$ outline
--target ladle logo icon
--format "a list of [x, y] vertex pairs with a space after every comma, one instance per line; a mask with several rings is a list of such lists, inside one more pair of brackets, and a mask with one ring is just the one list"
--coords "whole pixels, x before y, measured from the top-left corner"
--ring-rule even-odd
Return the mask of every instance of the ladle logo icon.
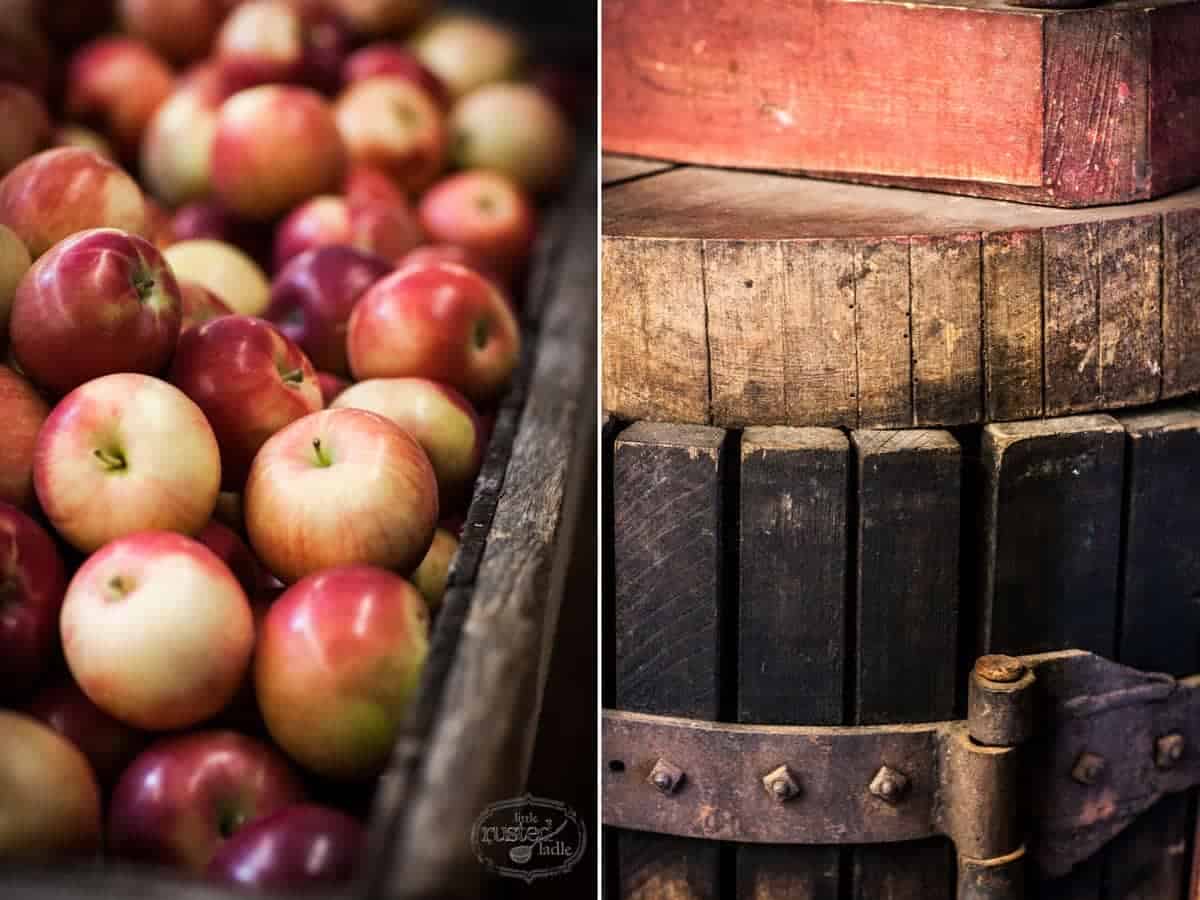
[[586, 849], [586, 828], [573, 809], [561, 802], [525, 794], [521, 797], [495, 803], [487, 807], [475, 822], [471, 837], [475, 854], [485, 869], [500, 876], [520, 879], [528, 883], [540, 878], [552, 877], [570, 871], [581, 859]]

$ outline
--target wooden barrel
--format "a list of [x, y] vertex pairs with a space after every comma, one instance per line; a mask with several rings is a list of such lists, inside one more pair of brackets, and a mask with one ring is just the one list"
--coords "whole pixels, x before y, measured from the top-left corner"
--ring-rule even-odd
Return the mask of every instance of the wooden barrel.
[[[969, 672], [976, 656], [1079, 648], [1142, 669], [1184, 676], [1200, 669], [1200, 406], [1180, 402], [1135, 411], [1036, 419], [955, 429], [838, 429], [823, 427], [722, 427], [605, 419], [604, 534], [611, 551], [606, 581], [606, 705], [620, 710], [762, 726], [827, 725], [867, 726], [964, 718]], [[873, 898], [947, 900], [955, 896], [954, 859], [946, 839], [861, 846], [789, 846], [711, 841], [610, 828], [607, 846], [610, 897], [626, 900], [669, 898]], [[1181, 900], [1188, 885], [1194, 797], [1182, 792], [1160, 800], [1062, 878], [1031, 876], [1027, 896], [1058, 900]], [[1047, 793], [1093, 790], [1069, 763], [1036, 775]], [[1118, 814], [1112, 795], [1090, 809], [1091, 827]], [[720, 831], [723, 810], [711, 808], [698, 828]], [[1007, 797], [1011, 804], [1024, 804], [1027, 786]]]

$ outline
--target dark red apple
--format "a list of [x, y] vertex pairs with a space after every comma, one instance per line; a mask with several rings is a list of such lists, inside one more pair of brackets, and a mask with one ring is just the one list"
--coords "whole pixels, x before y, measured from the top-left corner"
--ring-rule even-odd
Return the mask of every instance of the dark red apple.
[[353, 384], [347, 379], [328, 372], [318, 372], [318, 382], [321, 388], [322, 396], [325, 406], [329, 407], [341, 393]]
[[10, 334], [15, 356], [33, 381], [47, 390], [60, 396], [89, 380], [117, 372], [154, 374], [166, 367], [179, 335], [182, 303], [178, 284], [159, 250], [142, 238], [114, 229], [96, 229], [76, 234], [57, 245], [36, 262], [19, 285], [13, 306]]
[[31, 715], [44, 722], [75, 745], [87, 758], [101, 785], [107, 789], [147, 743], [148, 735], [114, 718], [96, 706], [68, 675], [42, 689], [34, 698], [28, 709]]
[[445, 86], [437, 76], [407, 48], [400, 43], [372, 43], [346, 57], [342, 78], [347, 85], [375, 76], [384, 75], [414, 82], [430, 93], [444, 109], [450, 106], [450, 98]]
[[274, 231], [270, 224], [249, 221], [238, 216], [215, 200], [210, 199], [187, 204], [176, 210], [171, 223], [172, 234], [175, 242], [194, 240], [215, 240], [232, 245], [240, 249], [261, 265], [265, 265], [270, 259]]
[[198, 541], [206, 546], [224, 562], [245, 590], [248, 597], [253, 601], [266, 587], [271, 577], [247, 545], [237, 533], [221, 522], [213, 520], [195, 536]]
[[219, 882], [253, 888], [285, 890], [306, 888], [315, 885], [344, 883], [353, 877], [363, 849], [364, 830], [358, 821], [339, 810], [308, 804], [283, 808], [246, 826], [220, 848], [207, 869], [208, 876]]
[[274, 254], [275, 270], [280, 270], [292, 259], [305, 251], [325, 246], [346, 245], [394, 261], [421, 244], [425, 237], [409, 203], [387, 204], [371, 201], [351, 201], [339, 196], [326, 195], [317, 197], [298, 207], [280, 223], [276, 236]]
[[34, 450], [39, 432], [50, 412], [49, 406], [27, 379], [9, 367], [0, 365], [0, 417], [6, 432], [4, 439], [5, 452], [0, 459], [0, 501], [26, 508], [30, 507], [34, 501], [33, 478]]
[[343, 194], [350, 203], [369, 202], [376, 202], [392, 206], [408, 206], [411, 202], [408, 195], [387, 173], [376, 167], [354, 163], [349, 169], [343, 185]]
[[392, 264], [386, 259], [346, 246], [329, 246], [305, 252], [294, 258], [281, 272], [272, 286], [271, 303], [265, 316], [302, 349], [318, 369], [341, 375], [347, 374], [346, 338], [347, 324], [356, 302], [369, 288], [392, 271]]
[[30, 517], [14, 506], [0, 502], [0, 697], [12, 697], [29, 690], [56, 658], [58, 620], [67, 584], [65, 567], [53, 540], [47, 532]]
[[160, 863], [202, 873], [222, 844], [247, 824], [306, 798], [302, 785], [286, 760], [266, 744], [230, 731], [203, 731], [157, 741], [140, 754], [123, 774], [113, 792], [107, 834], [109, 851], [116, 857]]
[[256, 453], [269, 437], [292, 422], [323, 407], [314, 367], [301, 350], [270, 323], [250, 316], [238, 315], [217, 318], [197, 329], [188, 330], [181, 336], [169, 378], [204, 411], [221, 449], [222, 489], [240, 491]]
[[51, 120], [43, 102], [37, 95], [22, 85], [0, 81], [0, 121], [7, 123], [0, 131], [0, 175], [6, 173], [22, 161], [44, 148], [51, 136]]
[[180, 281], [182, 308], [181, 334], [188, 329], [199, 326], [215, 318], [223, 316], [234, 315], [234, 311], [220, 298], [208, 288], [191, 281]]
[[178, 62], [188, 62], [201, 58], [209, 52], [227, 6], [224, 0], [119, 0], [119, 18], [125, 31], [146, 41], [169, 59]]

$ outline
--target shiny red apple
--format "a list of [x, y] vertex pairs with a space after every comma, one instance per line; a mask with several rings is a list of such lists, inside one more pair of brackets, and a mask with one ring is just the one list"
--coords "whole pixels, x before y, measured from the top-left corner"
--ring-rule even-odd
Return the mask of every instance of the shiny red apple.
[[372, 413], [351, 409], [335, 409], [309, 415], [280, 431], [264, 445], [254, 460], [244, 494], [246, 528], [253, 548], [270, 571], [288, 583], [329, 567], [366, 563], [409, 573], [420, 563], [431, 542], [438, 515], [437, 483], [433, 468], [418, 442], [393, 423]]
[[479, 255], [464, 247], [452, 244], [426, 244], [411, 251], [399, 260], [396, 267], [400, 268], [446, 262], [461, 265], [474, 270], [503, 286], [503, 280], [495, 273], [489, 270], [487, 264]]
[[303, 890], [318, 885], [342, 884], [353, 878], [364, 847], [365, 835], [363, 827], [357, 820], [338, 810], [310, 804], [301, 804], [281, 809], [244, 827], [219, 849], [207, 869], [207, 876], [217, 882], [250, 888], [284, 890]]
[[27, 380], [9, 367], [0, 365], [0, 421], [4, 421], [6, 433], [4, 439], [5, 452], [0, 459], [0, 501], [28, 509], [34, 501], [33, 477], [34, 453], [38, 434], [50, 411], [48, 404]]
[[262, 626], [255, 666], [255, 682], [259, 705], [272, 736], [285, 751], [307, 769], [326, 777], [352, 779], [376, 775], [391, 753], [398, 728], [415, 693], [428, 649], [428, 613], [424, 599], [410, 583], [385, 569], [353, 565], [319, 572], [293, 585], [271, 607]]
[[374, 285], [357, 304], [349, 322], [347, 345], [350, 368], [356, 379], [403, 377], [421, 377], [449, 384], [478, 404], [498, 397], [515, 369], [520, 357], [520, 329], [507, 300], [496, 285], [475, 271], [449, 263], [404, 267]]
[[258, 451], [271, 436], [290, 423], [322, 408], [322, 401], [314, 367], [302, 351], [269, 322], [248, 316], [225, 316], [184, 334], [179, 341], [169, 379], [203, 410], [221, 447], [222, 486], [226, 490], [240, 490]]
[[307, 251], [297, 256], [283, 268], [272, 286], [271, 303], [264, 315], [304, 351], [317, 369], [343, 375], [349, 372], [346, 351], [347, 324], [356, 303], [369, 288], [392, 271], [393, 265], [386, 259], [348, 246], [329, 246]]
[[102, 787], [109, 787], [148, 741], [147, 734], [116, 719], [96, 706], [67, 674], [38, 691], [28, 708], [28, 713], [46, 724], [76, 746], [88, 760]]
[[28, 690], [57, 657], [57, 623], [66, 587], [66, 572], [62, 559], [52, 538], [38, 523], [14, 506], [0, 501], [0, 697], [16, 697]]
[[200, 731], [185, 735], [165, 738], [149, 746], [124, 772], [113, 793], [107, 829], [108, 850], [116, 857], [168, 865], [202, 873], [223, 844], [250, 823], [305, 799], [305, 792], [295, 773], [278, 752], [257, 740], [229, 731]]
[[67, 74], [66, 113], [75, 120], [92, 123], [113, 141], [122, 154], [135, 156], [144, 131], [159, 106], [171, 94], [175, 78], [168, 63], [146, 43], [127, 37], [104, 37], [84, 46], [72, 58]]
[[17, 361], [35, 383], [59, 396], [92, 379], [120, 372], [157, 373], [167, 365], [179, 335], [182, 304], [179, 286], [160, 252], [145, 239], [114, 229], [94, 229], [69, 237], [40, 258], [20, 282], [12, 309], [10, 337]]
[[350, 201], [340, 196], [326, 195], [317, 197], [298, 207], [281, 222], [276, 235], [274, 254], [276, 272], [303, 252], [317, 248], [338, 245], [351, 247], [394, 261], [422, 243], [424, 238], [415, 213], [406, 201], [398, 206], [369, 201]]

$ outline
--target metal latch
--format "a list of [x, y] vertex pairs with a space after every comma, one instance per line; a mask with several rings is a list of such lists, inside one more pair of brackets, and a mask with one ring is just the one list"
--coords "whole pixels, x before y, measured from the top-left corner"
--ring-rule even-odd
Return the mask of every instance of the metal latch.
[[603, 723], [603, 822], [616, 827], [712, 840], [781, 844], [875, 844], [947, 835], [955, 845], [959, 859], [958, 896], [964, 900], [1020, 900], [1027, 859], [1049, 877], [1063, 875], [1104, 846], [1160, 798], [1200, 784], [1200, 675], [1184, 679], [1142, 672], [1078, 650], [1019, 657], [981, 657], [970, 675], [967, 720], [914, 725], [847, 727], [789, 727], [730, 724], [606, 710]]

